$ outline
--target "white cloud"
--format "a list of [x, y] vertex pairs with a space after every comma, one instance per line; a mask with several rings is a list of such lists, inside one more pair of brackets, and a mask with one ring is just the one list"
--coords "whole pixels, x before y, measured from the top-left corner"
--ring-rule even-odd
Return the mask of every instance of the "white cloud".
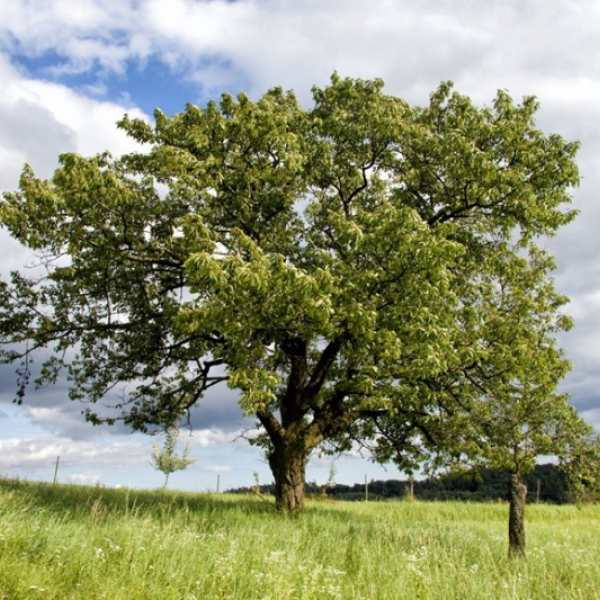
[[149, 456], [148, 445], [135, 441], [113, 441], [110, 446], [94, 442], [78, 441], [52, 436], [39, 436], [35, 437], [16, 439], [16, 438], [0, 440], [0, 470], [29, 469], [46, 469], [56, 461], [56, 457], [60, 455], [60, 462], [62, 466], [86, 466], [135, 465], [140, 466], [148, 464]]
[[[153, 56], [166, 64], [178, 75], [196, 80], [209, 93], [242, 83], [256, 94], [273, 85], [295, 87], [304, 98], [313, 83], [325, 83], [333, 69], [345, 75], [366, 77], [383, 76], [392, 91], [423, 101], [440, 79], [455, 79], [484, 101], [498, 87], [512, 87], [517, 94], [539, 92], [541, 82], [550, 97], [557, 96], [580, 103], [579, 89], [590, 78], [589, 93], [593, 93], [600, 66], [596, 59], [600, 21], [597, 1], [534, 0], [525, 4], [516, 0], [475, 3], [470, 0], [407, 0], [403, 2], [350, 0], [294, 2], [290, 0], [249, 0], [229, 1], [157, 0], [112, 2], [108, 0], [15, 0], [0, 7], [0, 39], [5, 47], [33, 57], [49, 52], [61, 58], [48, 66], [48, 74], [60, 75], [60, 71], [98, 72], [99, 82], [107, 72], [125, 74], [128, 61], [143, 62]], [[534, 80], [539, 89], [529, 89]]]
[[48, 177], [57, 164], [58, 155], [62, 152], [73, 151], [88, 156], [108, 149], [117, 155], [133, 150], [137, 145], [122, 131], [117, 129], [116, 122], [127, 112], [136, 117], [144, 117], [143, 113], [137, 109], [110, 102], [94, 100], [81, 95], [63, 85], [25, 78], [10, 63], [6, 58], [0, 55], [0, 76], [4, 84], [0, 96], [0, 155], [7, 159], [9, 164], [0, 171], [0, 189], [11, 189], [15, 187], [18, 175], [25, 161], [29, 161], [41, 177]]
[[[45, 395], [45, 400], [48, 406], [32, 406], [25, 404], [23, 408], [31, 424], [59, 437], [72, 440], [98, 439], [109, 434], [109, 427], [98, 428], [87, 423], [81, 413], [84, 407], [79, 403], [71, 402], [59, 393], [58, 396], [52, 395]], [[27, 402], [32, 403], [28, 398]]]
[[68, 60], [68, 69], [72, 71], [84, 71], [97, 63], [104, 70], [122, 72], [125, 61], [132, 51], [142, 58], [143, 45], [131, 42], [136, 26], [136, 15], [133, 1], [122, 0], [115, 2], [108, 0], [36, 0], [0, 3], [0, 39], [6, 48], [34, 57], [50, 51]]
[[236, 431], [232, 432], [227, 432], [216, 429], [204, 429], [193, 431], [189, 436], [182, 434], [180, 440], [184, 443], [189, 443], [191, 448], [206, 448], [215, 446], [228, 444], [239, 438], [240, 432]]
[[63, 58], [62, 70], [88, 71], [98, 65], [101, 70], [123, 73], [128, 60], [143, 61], [154, 55], [180, 74], [200, 73], [205, 87], [234, 83], [237, 73], [257, 91], [274, 84], [293, 85], [306, 92], [315, 81], [322, 83], [334, 69], [353, 76], [384, 76], [396, 91], [409, 90], [427, 80], [427, 91], [438, 79], [472, 77], [481, 88], [482, 80], [493, 81], [509, 79], [533, 72], [557, 73], [568, 77], [581, 71], [579, 59], [587, 59], [587, 71], [598, 70], [588, 52], [599, 32], [598, 3], [590, 0], [575, 3], [559, 0], [524, 3], [514, 0], [476, 4], [468, 0], [454, 2], [411, 0], [393, 3], [388, 0], [339, 0], [298, 2], [277, 0], [256, 0], [195, 2], [190, 0], [148, 0], [144, 2], [97, 0], [12, 1], [0, 7], [0, 38], [7, 47], [33, 57], [50, 51]]

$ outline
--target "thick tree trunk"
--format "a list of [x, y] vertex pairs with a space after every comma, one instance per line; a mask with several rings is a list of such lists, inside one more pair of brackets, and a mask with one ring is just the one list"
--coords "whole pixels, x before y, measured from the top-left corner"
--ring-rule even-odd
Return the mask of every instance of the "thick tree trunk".
[[509, 555], [524, 557], [526, 544], [524, 518], [527, 489], [526, 485], [521, 480], [518, 474], [513, 474], [509, 481]]
[[269, 454], [268, 459], [275, 481], [275, 489], [276, 507], [278, 511], [292, 513], [302, 509], [304, 505], [305, 489], [305, 473], [307, 458], [307, 452], [300, 444], [284, 444], [280, 447], [274, 448]]

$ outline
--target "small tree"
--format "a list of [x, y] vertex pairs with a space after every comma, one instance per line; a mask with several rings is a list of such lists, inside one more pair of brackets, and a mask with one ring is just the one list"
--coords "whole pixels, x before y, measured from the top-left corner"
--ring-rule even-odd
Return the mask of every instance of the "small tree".
[[511, 475], [508, 484], [509, 510], [509, 555], [525, 556], [525, 507], [527, 491], [523, 476], [533, 470], [539, 456], [554, 455], [564, 465], [575, 490], [594, 483], [594, 466], [598, 464], [598, 444], [591, 427], [582, 420], [568, 401], [568, 395], [557, 392], [557, 385], [571, 367], [553, 338], [556, 331], [570, 329], [570, 320], [555, 310], [563, 299], [556, 295], [546, 277], [547, 271], [553, 267], [552, 257], [539, 248], [531, 252], [528, 264], [517, 254], [505, 258], [500, 277], [482, 280], [476, 302], [464, 305], [469, 317], [464, 320], [464, 345], [475, 335], [484, 351], [479, 360], [480, 375], [476, 378], [469, 374], [466, 378], [454, 377], [450, 371], [426, 382], [424, 393], [435, 393], [439, 407], [417, 423], [402, 413], [379, 421], [380, 436], [375, 455], [382, 461], [393, 459], [408, 473], [417, 464], [426, 464], [430, 471], [447, 468], [454, 470], [484, 467], [509, 471]]
[[479, 438], [471, 441], [472, 446], [466, 451], [479, 456], [474, 459], [475, 463], [509, 471], [511, 475], [508, 483], [509, 513], [508, 532], [510, 556], [524, 556], [526, 547], [525, 526], [525, 507], [528, 490], [522, 477], [534, 469], [538, 457], [542, 455], [554, 455], [564, 460], [572, 450], [568, 441], [577, 435], [590, 435], [591, 428], [578, 417], [575, 409], [568, 404], [565, 396], [560, 394], [549, 394], [541, 390], [532, 389], [528, 386], [513, 384], [513, 389], [483, 402], [473, 424], [478, 429]]
[[333, 459], [329, 467], [328, 474], [328, 478], [326, 482], [321, 484], [314, 482], [314, 487], [320, 491], [320, 496], [323, 500], [327, 498], [327, 490], [330, 488], [335, 487], [336, 484], [335, 479], [337, 474], [337, 470], [335, 466]]
[[[493, 334], [489, 334], [490, 353], [505, 354], [504, 348], [511, 349], [503, 359], [494, 361], [502, 371], [491, 384], [484, 386], [483, 393], [460, 420], [460, 431], [455, 431], [455, 438], [464, 441], [460, 455], [480, 465], [509, 470], [511, 474], [508, 485], [509, 507], [509, 555], [524, 556], [526, 547], [525, 528], [525, 505], [528, 491], [522, 476], [533, 470], [540, 455], [554, 455], [562, 462], [573, 464], [573, 473], [578, 471], [574, 463], [577, 448], [593, 437], [593, 429], [581, 419], [568, 401], [568, 395], [557, 392], [557, 386], [570, 367], [553, 338], [559, 322], [562, 329], [568, 329], [571, 325], [564, 316], [553, 317], [554, 301], [548, 292], [548, 283], [543, 274], [552, 263], [551, 258], [539, 251], [528, 271], [522, 271], [520, 275], [504, 281], [489, 294], [486, 311]], [[545, 310], [531, 310], [532, 299]]]
[[165, 441], [161, 450], [153, 443], [153, 452], [151, 462], [155, 468], [165, 474], [165, 480], [162, 489], [166, 489], [169, 477], [171, 473], [184, 470], [196, 460], [189, 458], [189, 445], [187, 445], [182, 454], [177, 454], [176, 447], [179, 435], [179, 430], [176, 426], [165, 429]]

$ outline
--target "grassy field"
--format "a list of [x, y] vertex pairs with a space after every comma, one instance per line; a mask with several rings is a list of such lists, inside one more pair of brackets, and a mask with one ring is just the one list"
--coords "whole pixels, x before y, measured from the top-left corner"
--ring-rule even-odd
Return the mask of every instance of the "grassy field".
[[294, 517], [279, 516], [257, 498], [164, 492], [147, 492], [18, 482], [0, 479], [0, 598], [8, 600], [27, 599], [187, 600], [222, 599], [240, 600], [377, 599], [589, 599], [600, 598], [600, 506], [564, 506], [534, 505], [527, 508], [528, 561], [518, 561], [507, 558], [507, 504], [398, 502], [380, 503], [341, 503], [311, 502], [304, 513]]

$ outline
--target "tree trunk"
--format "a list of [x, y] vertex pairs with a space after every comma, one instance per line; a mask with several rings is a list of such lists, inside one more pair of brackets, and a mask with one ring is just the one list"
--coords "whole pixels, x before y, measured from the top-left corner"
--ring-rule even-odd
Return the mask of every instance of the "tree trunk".
[[304, 507], [305, 487], [305, 471], [307, 460], [307, 453], [302, 444], [290, 444], [285, 442], [279, 447], [273, 448], [269, 454], [268, 459], [275, 481], [275, 491], [276, 507], [278, 511], [292, 513], [300, 510]]
[[524, 518], [527, 489], [526, 485], [521, 480], [518, 474], [513, 474], [510, 479], [509, 486], [509, 555], [524, 557], [526, 544]]
[[165, 480], [163, 485], [162, 488], [164, 491], [167, 487], [170, 473], [165, 473]]

